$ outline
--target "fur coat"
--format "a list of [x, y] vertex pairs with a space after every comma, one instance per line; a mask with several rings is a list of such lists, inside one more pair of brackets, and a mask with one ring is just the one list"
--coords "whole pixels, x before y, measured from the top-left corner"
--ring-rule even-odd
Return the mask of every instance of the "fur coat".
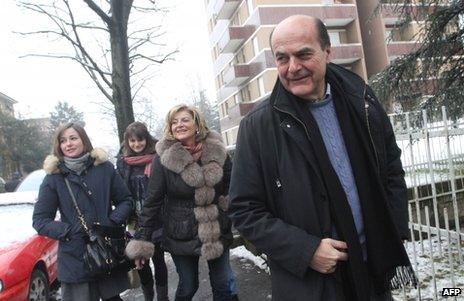
[[[193, 255], [202, 256], [209, 261], [222, 255], [224, 247], [228, 247], [232, 239], [231, 230], [231, 224], [226, 214], [228, 203], [227, 195], [230, 178], [231, 164], [224, 145], [219, 134], [211, 131], [202, 142], [203, 147], [200, 159], [196, 162], [191, 155], [182, 145], [179, 141], [163, 139], [157, 143], [156, 150], [159, 155], [154, 161], [152, 174], [150, 178], [148, 199], [145, 203], [140, 217], [141, 237], [147, 240], [154, 240], [153, 233], [157, 233], [153, 226], [157, 220], [163, 219], [163, 245], [167, 250], [176, 255]], [[145, 242], [133, 241], [128, 246], [126, 253], [131, 258], [143, 257], [148, 258], [150, 254], [136, 251], [140, 249]]]

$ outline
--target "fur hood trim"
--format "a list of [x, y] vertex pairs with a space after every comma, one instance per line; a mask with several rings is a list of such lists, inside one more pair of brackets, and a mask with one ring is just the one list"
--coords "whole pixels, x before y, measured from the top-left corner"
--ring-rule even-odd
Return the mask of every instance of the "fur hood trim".
[[192, 156], [182, 145], [179, 141], [163, 139], [156, 144], [156, 150], [160, 157], [161, 164], [168, 169], [180, 175], [184, 182], [188, 185], [195, 188], [194, 200], [195, 204], [194, 212], [198, 225], [198, 236], [202, 244], [201, 251], [201, 255], [207, 260], [215, 259], [222, 255], [224, 248], [220, 240], [221, 233], [220, 224], [218, 220], [219, 214], [219, 210], [223, 210], [222, 205], [218, 208], [218, 204], [213, 203], [216, 195], [214, 186], [222, 180], [223, 176], [223, 167], [228, 154], [220, 136], [217, 132], [211, 131], [202, 142], [202, 153], [200, 159], [201, 164], [195, 162]]
[[[47, 174], [59, 173], [58, 165], [60, 161], [58, 157], [52, 154], [46, 157], [43, 164], [43, 168]], [[108, 160], [108, 157], [107, 152], [100, 148], [95, 148], [91, 151], [90, 156], [95, 159], [94, 164], [96, 166]]]

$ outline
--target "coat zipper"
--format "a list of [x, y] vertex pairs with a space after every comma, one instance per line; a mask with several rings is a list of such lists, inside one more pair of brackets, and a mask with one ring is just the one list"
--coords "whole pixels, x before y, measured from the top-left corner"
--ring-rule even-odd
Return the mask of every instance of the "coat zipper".
[[[299, 123], [300, 123], [304, 130], [309, 141], [311, 141], [311, 139], [309, 133], [305, 124], [298, 118], [293, 114], [287, 111], [282, 110], [278, 108], [274, 105], [273, 108], [282, 113], [287, 114], [290, 116]], [[277, 187], [280, 188], [282, 185], [279, 179], [276, 182]], [[322, 181], [322, 179], [318, 176], [320, 181]]]
[[309, 134], [305, 125], [301, 120], [291, 113], [280, 109], [278, 108], [274, 105], [273, 107], [277, 110], [283, 113], [290, 115], [292, 117], [302, 125], [304, 129], [308, 139], [311, 141], [310, 135]]
[[[282, 113], [290, 115], [292, 117], [302, 125], [305, 131], [307, 137], [311, 142], [311, 139], [308, 132], [306, 127], [304, 123], [294, 115], [291, 113], [280, 109], [275, 106], [273, 106], [273, 108]], [[279, 190], [282, 186], [281, 182], [279, 178], [278, 178], [275, 180], [276, 186]]]
[[378, 156], [376, 148], [372, 137], [369, 119], [369, 115], [368, 111], [369, 105], [367, 101], [366, 102], [366, 98], [367, 96], [370, 100], [370, 96], [367, 95], [367, 87], [365, 84], [363, 96], [364, 102], [365, 114], [367, 127], [370, 140], [371, 144], [373, 148], [377, 166], [377, 171], [379, 175], [380, 173], [380, 168]]

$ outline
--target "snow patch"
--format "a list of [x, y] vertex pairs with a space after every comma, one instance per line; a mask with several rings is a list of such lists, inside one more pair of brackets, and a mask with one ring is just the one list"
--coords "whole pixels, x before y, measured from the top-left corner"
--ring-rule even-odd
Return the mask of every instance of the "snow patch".
[[266, 262], [266, 255], [263, 254], [259, 256], [257, 256], [252, 253], [245, 248], [245, 246], [239, 246], [235, 248], [230, 250], [230, 257], [233, 258], [242, 258], [251, 261], [254, 265], [263, 270], [267, 273], [270, 274], [269, 268]]
[[20, 205], [14, 205], [0, 206], [0, 227], [1, 231], [0, 240], [0, 248], [2, 248], [18, 242], [18, 243], [23, 241], [38, 233], [32, 228], [32, 220], [33, 204], [22, 204]]

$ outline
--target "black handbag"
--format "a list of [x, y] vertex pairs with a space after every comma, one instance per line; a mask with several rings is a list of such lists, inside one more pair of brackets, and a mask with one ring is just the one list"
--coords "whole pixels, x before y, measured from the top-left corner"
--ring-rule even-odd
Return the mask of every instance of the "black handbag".
[[110, 274], [113, 270], [127, 266], [128, 262], [124, 254], [125, 247], [127, 242], [124, 226], [104, 226], [97, 223], [93, 225], [89, 228], [81, 211], [78, 206], [77, 202], [70, 186], [68, 179], [64, 178], [70, 194], [80, 222], [87, 235], [86, 244], [86, 249], [84, 253], [84, 260], [92, 276], [97, 276], [105, 274]]

